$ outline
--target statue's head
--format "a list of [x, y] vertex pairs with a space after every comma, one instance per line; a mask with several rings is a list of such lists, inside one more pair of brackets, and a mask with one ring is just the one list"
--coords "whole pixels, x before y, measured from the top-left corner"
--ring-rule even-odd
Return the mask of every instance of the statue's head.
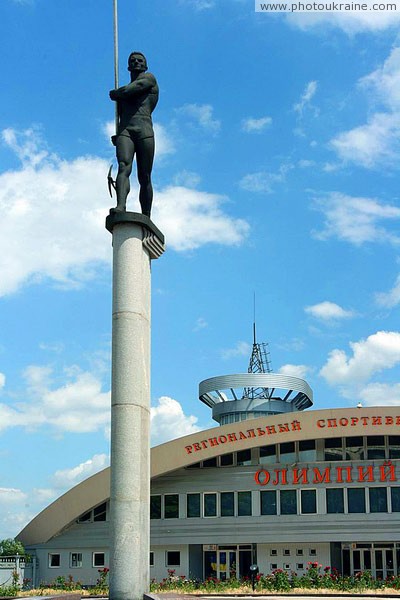
[[146, 57], [140, 52], [134, 51], [129, 55], [128, 62], [128, 71], [132, 72], [133, 71], [139, 71], [143, 72], [148, 69], [147, 64]]

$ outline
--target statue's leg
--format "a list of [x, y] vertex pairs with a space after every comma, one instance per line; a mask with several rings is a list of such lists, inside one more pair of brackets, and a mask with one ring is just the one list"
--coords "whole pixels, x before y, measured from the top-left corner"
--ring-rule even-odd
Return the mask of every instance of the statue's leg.
[[140, 140], [138, 140], [135, 145], [136, 149], [137, 173], [140, 187], [139, 197], [142, 213], [150, 217], [153, 195], [153, 191], [151, 179], [151, 174], [153, 163], [155, 146], [154, 141], [154, 136]]
[[118, 163], [118, 172], [116, 180], [117, 205], [116, 209], [120, 211], [126, 211], [126, 200], [130, 190], [130, 186], [129, 177], [131, 173], [134, 154], [135, 152], [135, 145], [131, 138], [127, 136], [117, 136], [116, 148], [116, 152]]

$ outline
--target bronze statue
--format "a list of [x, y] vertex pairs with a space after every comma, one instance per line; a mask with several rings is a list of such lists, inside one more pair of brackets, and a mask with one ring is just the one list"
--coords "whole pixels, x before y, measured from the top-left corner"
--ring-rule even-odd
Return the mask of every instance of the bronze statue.
[[116, 135], [111, 138], [116, 148], [116, 154], [118, 162], [118, 174], [115, 182], [113, 182], [110, 169], [109, 178], [116, 190], [117, 198], [117, 205], [112, 212], [126, 212], [126, 202], [130, 189], [129, 177], [132, 170], [133, 160], [136, 154], [137, 175], [140, 188], [139, 199], [143, 215], [150, 217], [153, 195], [151, 176], [155, 149], [153, 125], [151, 115], [157, 104], [159, 95], [159, 90], [155, 76], [147, 72], [147, 61], [143, 54], [135, 51], [130, 54], [128, 61], [128, 69], [131, 75], [131, 82], [125, 86], [110, 91], [109, 95], [112, 100], [117, 102], [118, 110], [118, 122]]

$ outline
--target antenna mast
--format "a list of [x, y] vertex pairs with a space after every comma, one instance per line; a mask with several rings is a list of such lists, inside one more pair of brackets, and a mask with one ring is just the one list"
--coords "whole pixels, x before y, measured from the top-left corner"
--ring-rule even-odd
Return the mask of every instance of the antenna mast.
[[[257, 343], [256, 338], [256, 297], [254, 291], [253, 304], [253, 341], [252, 352], [249, 363], [248, 369], [248, 373], [271, 373], [272, 370], [270, 358], [270, 354], [267, 343]], [[273, 391], [266, 388], [244, 388], [242, 397], [251, 399], [262, 398], [270, 399]]]

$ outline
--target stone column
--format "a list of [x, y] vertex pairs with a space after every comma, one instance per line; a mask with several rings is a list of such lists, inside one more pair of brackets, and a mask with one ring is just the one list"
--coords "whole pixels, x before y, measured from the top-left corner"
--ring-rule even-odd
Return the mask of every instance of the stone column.
[[111, 211], [106, 221], [106, 227], [113, 235], [113, 311], [112, 334], [111, 439], [110, 546], [110, 600], [141, 600], [149, 588], [150, 518], [149, 512], [150, 492], [150, 352], [151, 308], [151, 260], [160, 257], [164, 250], [164, 237], [148, 217], [138, 213]]

